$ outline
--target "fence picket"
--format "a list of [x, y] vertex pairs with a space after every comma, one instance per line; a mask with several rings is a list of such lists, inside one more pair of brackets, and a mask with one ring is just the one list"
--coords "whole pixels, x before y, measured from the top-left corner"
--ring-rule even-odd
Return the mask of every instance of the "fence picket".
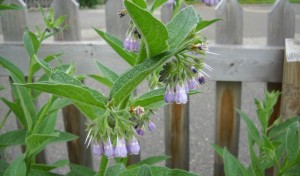
[[[90, 147], [88, 149], [84, 143], [86, 137], [85, 126], [85, 118], [77, 108], [73, 105], [70, 105], [62, 109], [64, 121], [65, 130], [78, 136], [79, 136], [79, 139], [73, 141], [67, 142], [68, 153], [69, 159], [71, 163], [79, 164], [87, 166], [92, 168], [92, 161]], [[65, 1], [58, 0], [54, 0], [52, 6], [55, 12], [55, 18], [57, 19], [59, 16], [66, 15], [66, 18], [64, 23], [67, 27], [66, 29], [59, 33], [54, 37], [56, 41], [77, 41], [81, 39], [81, 34], [79, 16], [79, 4], [74, 0], [63, 0]]]
[[[235, 110], [235, 108], [241, 108], [241, 92], [242, 82], [229, 82], [217, 81], [216, 86], [216, 108], [215, 143], [222, 147], [226, 147], [233, 155], [238, 156], [239, 130], [240, 124], [238, 114]], [[243, 10], [240, 6], [236, 0], [222, 0], [218, 5], [216, 9], [216, 18], [221, 18], [222, 20], [216, 24], [216, 44], [234, 44], [238, 45], [243, 43]], [[223, 165], [224, 167], [223, 160], [215, 152], [214, 175], [219, 176], [224, 175]]]

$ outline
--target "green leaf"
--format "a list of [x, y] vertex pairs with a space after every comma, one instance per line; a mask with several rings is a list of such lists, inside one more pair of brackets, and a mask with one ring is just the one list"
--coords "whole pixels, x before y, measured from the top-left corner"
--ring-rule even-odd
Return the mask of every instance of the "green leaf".
[[5, 160], [1, 159], [0, 160], [0, 175], [3, 175], [5, 171], [9, 166], [9, 165]]
[[287, 130], [289, 125], [290, 125], [295, 122], [300, 120], [300, 116], [295, 116], [297, 117], [289, 118], [283, 122], [276, 126], [273, 127], [273, 129], [272, 127], [268, 133], [268, 137], [271, 138], [273, 138], [281, 134]]
[[49, 109], [47, 114], [46, 115], [53, 113], [56, 113], [56, 111], [61, 109], [64, 108], [64, 107], [69, 105], [73, 103], [68, 99], [64, 98], [57, 98], [51, 105]]
[[52, 81], [53, 81], [57, 83], [69, 84], [73, 85], [82, 86], [84, 85], [80, 81], [68, 74], [62, 71], [58, 70], [53, 72], [52, 71], [51, 77], [50, 77]]
[[6, 170], [3, 175], [4, 176], [26, 176], [26, 164], [24, 160], [25, 158], [25, 154], [21, 154], [23, 155], [20, 155], [14, 160], [13, 161]]
[[111, 46], [119, 55], [122, 58], [130, 65], [133, 66], [135, 64], [136, 60], [136, 54], [127, 52], [123, 48], [123, 42], [121, 41], [117, 38], [112, 35], [109, 34], [95, 28], [93, 29]]
[[140, 8], [147, 9], [147, 4], [145, 0], [132, 0], [132, 2], [140, 7]]
[[126, 168], [131, 169], [132, 169], [140, 166], [145, 164], [150, 165], [152, 165], [168, 159], [170, 158], [169, 156], [161, 155], [157, 156], [152, 156], [141, 161], [140, 161], [137, 163], [130, 165]]
[[247, 172], [245, 168], [240, 162], [240, 161], [235, 158], [232, 154], [228, 152], [226, 148], [223, 151], [224, 168], [225, 174], [225, 175], [236, 176], [247, 176]]
[[19, 86], [23, 86], [29, 88], [45, 92], [52, 93], [52, 94], [68, 98], [74, 101], [77, 101], [91, 105], [105, 108], [106, 99], [103, 95], [96, 91], [92, 91], [92, 89], [88, 89], [87, 87], [77, 86], [76, 85], [64, 84], [48, 82], [42, 82], [40, 83], [22, 84], [18, 84]]
[[[63, 54], [57, 54], [55, 55], [50, 55], [44, 58], [43, 61], [44, 61], [43, 63], [48, 63], [60, 56]], [[40, 62], [36, 63], [32, 66], [32, 73], [33, 75], [41, 69], [41, 65], [43, 64]], [[38, 59], [37, 56], [36, 59]]]
[[44, 171], [34, 169], [30, 169], [29, 175], [32, 176], [64, 176], [56, 173], [55, 173]]
[[3, 147], [12, 146], [25, 144], [25, 140], [26, 132], [28, 132], [24, 129], [20, 130], [10, 131], [0, 135], [0, 147]]
[[59, 17], [54, 21], [53, 26], [55, 28], [59, 28], [61, 25], [65, 20], [66, 16], [64, 15]]
[[113, 71], [105, 66], [99, 62], [96, 61], [97, 66], [102, 73], [103, 73], [104, 77], [108, 79], [111, 83], [113, 83], [119, 78], [118, 74]]
[[236, 109], [245, 123], [246, 123], [247, 129], [247, 130], [249, 134], [252, 138], [253, 139], [259, 144], [260, 142], [260, 135], [258, 130], [254, 124], [247, 115], [243, 112], [237, 109]]
[[162, 54], [161, 54], [153, 58], [144, 60], [142, 63], [129, 70], [120, 76], [115, 83], [112, 88], [110, 94], [110, 98], [114, 100], [114, 103], [118, 104], [122, 102], [122, 100], [130, 94], [136, 87], [141, 82], [151, 73], [169, 58], [172, 56], [172, 53], [167, 52]]
[[152, 4], [150, 12], [151, 11], [152, 12], [156, 9], [160, 7], [162, 5], [168, 1], [169, 0], [154, 0], [153, 4]]
[[295, 161], [297, 157], [297, 155], [299, 148], [299, 140], [298, 136], [299, 126], [299, 121], [295, 122], [290, 125], [289, 125], [286, 136], [286, 145], [287, 159], [290, 161]]
[[36, 60], [37, 64], [39, 64], [40, 67], [43, 68], [44, 72], [48, 75], [52, 74], [51, 73], [51, 69], [52, 70], [49, 64], [47, 64], [49, 63], [45, 61], [40, 59], [35, 55], [33, 55], [34, 59]]
[[18, 103], [12, 102], [11, 102], [5, 98], [1, 97], [0, 99], [8, 106], [10, 110], [12, 110], [22, 126], [25, 128], [27, 128], [27, 124], [22, 108]]
[[204, 29], [210, 25], [216, 22], [222, 20], [220, 19], [213, 19], [215, 20], [206, 21], [202, 21], [198, 22], [197, 26], [196, 27], [196, 31], [200, 31]]
[[16, 66], [11, 62], [8, 60], [0, 56], [0, 65], [6, 69], [10, 74], [12, 76], [16, 78], [18, 78], [13, 81], [21, 83], [25, 83], [25, 79], [24, 79], [25, 77], [22, 71]]
[[14, 4], [0, 4], [0, 10], [20, 10], [25, 9], [21, 6], [18, 6]]
[[135, 25], [139, 32], [142, 36], [142, 38], [145, 42], [148, 55], [148, 57], [152, 57], [161, 53], [162, 53], [168, 49], [169, 47], [167, 42], [168, 38], [168, 33], [166, 28], [164, 24], [157, 19], [153, 17], [151, 13], [139, 7], [133, 3], [128, 0], [125, 0], [124, 2], [127, 10]]
[[150, 167], [146, 165], [142, 165], [139, 169], [138, 175], [141, 176], [152, 176], [152, 173]]
[[31, 32], [27, 30], [27, 31], [24, 32], [23, 39], [24, 47], [25, 47], [27, 52], [31, 59], [37, 52], [36, 47], [37, 47], [36, 44], [37, 46], [36, 39], [31, 37], [34, 35], [31, 35]]
[[105, 171], [105, 176], [117, 176], [122, 172], [126, 170], [126, 168], [122, 163], [118, 163], [116, 164], [111, 166], [107, 168], [106, 173]]
[[85, 117], [89, 118], [91, 120], [97, 119], [95, 118], [99, 117], [99, 115], [103, 114], [103, 110], [102, 112], [101, 109], [94, 106], [93, 106], [86, 104], [76, 101], [73, 102], [76, 107], [83, 113]]
[[187, 37], [196, 26], [199, 20], [197, 14], [197, 13], [193, 7], [192, 6], [188, 6], [182, 10], [167, 24], [167, 28], [169, 36], [168, 44], [170, 45], [170, 48], [175, 48], [179, 46]]
[[80, 165], [70, 164], [70, 172], [66, 175], [69, 176], [95, 176], [96, 174], [96, 172], [91, 169]]
[[56, 161], [56, 162], [49, 165], [43, 164], [33, 164], [31, 165], [31, 169], [46, 171], [50, 171], [57, 168], [62, 167], [63, 167], [69, 164], [69, 161], [67, 160], [60, 160]]
[[113, 83], [106, 78], [96, 75], [86, 75], [89, 77], [93, 79], [106, 86], [110, 88], [112, 87]]

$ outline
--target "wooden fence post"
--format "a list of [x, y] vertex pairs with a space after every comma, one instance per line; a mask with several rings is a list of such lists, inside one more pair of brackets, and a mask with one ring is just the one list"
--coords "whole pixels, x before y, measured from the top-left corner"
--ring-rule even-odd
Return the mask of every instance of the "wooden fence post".
[[[239, 131], [240, 125], [240, 119], [238, 113], [234, 110], [241, 107], [241, 92], [242, 82], [231, 82], [217, 81], [216, 86], [216, 108], [215, 143], [222, 147], [226, 147], [233, 155], [238, 156]], [[240, 6], [236, 0], [222, 0], [216, 8], [216, 18], [221, 18], [222, 20], [216, 23], [216, 44], [242, 44], [243, 40], [243, 10]], [[222, 158], [215, 153], [214, 170], [214, 176], [220, 176], [224, 175], [224, 166]]]
[[[173, 103], [173, 104], [166, 105], [164, 110], [165, 112], [165, 154], [172, 157], [166, 161], [166, 166], [172, 168], [178, 168], [186, 170], [189, 170], [189, 100], [185, 105], [181, 104], [177, 104]], [[166, 23], [171, 20], [173, 14], [173, 10], [165, 6], [163, 6], [161, 10], [161, 18], [164, 23]]]
[[285, 48], [285, 55], [283, 71], [282, 92], [281, 111], [281, 115], [282, 115], [284, 119], [295, 116], [299, 116], [300, 114], [300, 42], [299, 40], [291, 39], [286, 39]]
[[[121, 40], [124, 40], [126, 35], [127, 30], [129, 27], [129, 15], [125, 15], [124, 17], [120, 18], [120, 16], [118, 14], [119, 11], [123, 9], [124, 9], [123, 1], [121, 0], [107, 0], [105, 6], [105, 14], [106, 28], [106, 32], [107, 32], [115, 36]], [[127, 164], [129, 165], [132, 164], [139, 162], [141, 158], [140, 154], [136, 155], [129, 155]], [[136, 94], [136, 91], [133, 93]]]
[[[79, 136], [79, 139], [71, 141], [67, 143], [68, 153], [69, 159], [71, 163], [79, 164], [87, 166], [92, 168], [92, 161], [90, 148], [87, 148], [84, 142], [86, 137], [85, 126], [85, 118], [77, 108], [73, 105], [70, 105], [62, 109], [64, 121], [65, 130], [78, 136]], [[64, 23], [67, 27], [65, 30], [55, 36], [55, 41], [77, 41], [81, 40], [81, 33], [79, 17], [79, 4], [74, 0], [54, 0], [52, 6], [55, 12], [55, 18], [58, 18], [59, 16], [66, 15], [66, 18]]]

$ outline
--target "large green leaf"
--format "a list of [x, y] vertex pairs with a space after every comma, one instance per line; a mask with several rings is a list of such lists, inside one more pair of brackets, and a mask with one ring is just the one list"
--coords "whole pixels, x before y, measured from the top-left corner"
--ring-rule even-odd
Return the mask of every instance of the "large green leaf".
[[27, 124], [22, 108], [18, 103], [12, 102], [11, 102], [5, 98], [1, 97], [0, 99], [11, 109], [9, 110], [12, 110], [22, 126], [25, 128], [27, 128]]
[[150, 165], [152, 165], [168, 159], [170, 158], [169, 156], [161, 155], [157, 156], [152, 156], [141, 161], [140, 161], [137, 163], [130, 165], [126, 168], [131, 169], [132, 169], [140, 166], [145, 164]]
[[1, 159], [0, 160], [0, 175], [3, 175], [5, 171], [9, 166], [9, 165], [5, 160]]
[[138, 175], [141, 176], [152, 176], [152, 173], [150, 167], [147, 165], [143, 165], [139, 168]]
[[91, 169], [80, 165], [70, 164], [70, 172], [66, 175], [69, 176], [95, 176], [96, 174], [96, 172]]
[[243, 120], [246, 124], [247, 128], [247, 130], [250, 135], [255, 141], [255, 142], [259, 143], [260, 141], [260, 135], [258, 130], [254, 124], [247, 115], [243, 112], [237, 109], [238, 112]]
[[156, 9], [158, 8], [166, 2], [169, 0], [154, 0], [153, 4], [152, 4], [150, 12], [151, 11], [152, 12]]
[[10, 131], [0, 135], [0, 147], [5, 147], [9, 146], [20, 145], [25, 144], [25, 141], [26, 131], [27, 130], [24, 129], [20, 130]]
[[33, 89], [50, 93], [60, 96], [68, 98], [74, 101], [78, 101], [84, 103], [100, 107], [105, 107], [106, 99], [103, 95], [96, 91], [92, 92], [92, 90], [87, 88], [87, 87], [73, 85], [69, 84], [65, 84], [49, 82], [42, 82], [40, 83], [23, 84], [19, 84], [17, 85], [22, 86]]
[[210, 25], [222, 19], [213, 19], [215, 20], [206, 21], [202, 21], [198, 22], [197, 26], [196, 27], [196, 31], [200, 31], [204, 29]]
[[0, 10], [18, 10], [25, 9], [21, 6], [18, 6], [14, 4], [0, 4]]
[[82, 86], [84, 85], [80, 81], [68, 74], [62, 71], [58, 70], [51, 73], [51, 80], [57, 83], [69, 84], [73, 85]]
[[139, 6], [141, 8], [146, 9], [147, 8], [147, 4], [145, 0], [132, 0], [132, 2]]
[[268, 133], [268, 137], [271, 138], [272, 138], [276, 137], [284, 132], [286, 132], [286, 131], [288, 128], [288, 126], [297, 121], [300, 120], [300, 116], [295, 116], [297, 117], [290, 118], [279, 124], [279, 125], [273, 127], [273, 129], [272, 127]]
[[299, 126], [299, 121], [292, 123], [289, 127], [287, 131], [286, 138], [286, 147], [287, 159], [290, 161], [294, 161], [297, 157], [298, 149], [300, 152], [299, 147], [299, 140], [298, 136]]
[[25, 154], [21, 154], [23, 155], [20, 155], [14, 160], [13, 161], [6, 170], [3, 175], [4, 176], [26, 176], [26, 164], [24, 160], [25, 158]]
[[223, 150], [223, 155], [224, 165], [225, 175], [232, 176], [246, 176], [248, 175], [246, 170], [244, 166], [241, 164], [239, 160], [235, 158], [232, 154], [227, 151], [227, 149]]
[[101, 115], [102, 115], [103, 111], [101, 111], [101, 109], [94, 106], [89, 105], [84, 103], [82, 103], [78, 101], [75, 101], [73, 102], [76, 107], [86, 116], [84, 117], [90, 118], [88, 119], [93, 120], [95, 119]]
[[0, 65], [6, 69], [10, 74], [11, 75], [18, 79], [16, 79], [13, 81], [20, 83], [25, 83], [25, 79], [24, 79], [25, 77], [23, 73], [18, 67], [8, 60], [0, 56]]
[[127, 52], [123, 49], [123, 45], [122, 41], [121, 41], [117, 38], [112, 35], [109, 34], [95, 28], [93, 29], [111, 46], [127, 63], [132, 66], [134, 65], [136, 61], [136, 54]]
[[[50, 55], [44, 58], [43, 61], [46, 63], [48, 63], [60, 56], [63, 54], [57, 54], [55, 55]], [[41, 63], [37, 62], [39, 63], [35, 63], [32, 67], [32, 73], [33, 75], [41, 69]]]
[[67, 166], [65, 165], [69, 164], [69, 161], [67, 160], [59, 160], [54, 163], [48, 165], [44, 164], [33, 164], [31, 165], [31, 169], [46, 171], [50, 171], [57, 168]]
[[169, 58], [172, 56], [172, 53], [168, 52], [158, 55], [153, 58], [144, 60], [141, 64], [139, 64], [135, 67], [126, 72], [119, 77], [113, 86], [110, 93], [110, 98], [113, 99], [114, 103], [116, 104], [120, 104], [124, 98], [128, 96], [136, 87], [139, 84], [151, 73]]
[[89, 77], [93, 79], [106, 86], [110, 88], [112, 87], [113, 83], [106, 78], [98, 75], [94, 75], [92, 74], [90, 75], [86, 75]]
[[33, 33], [29, 31], [25, 31], [23, 35], [23, 39], [24, 47], [26, 48], [27, 52], [31, 59], [37, 52], [37, 50], [39, 46], [39, 43], [36, 37]]
[[118, 74], [113, 71], [105, 66], [99, 62], [96, 61], [97, 66], [102, 73], [103, 73], [104, 77], [108, 79], [111, 83], [113, 83], [119, 78]]
[[140, 34], [142, 35], [142, 40], [146, 41], [145, 42], [148, 55], [148, 57], [152, 57], [161, 53], [162, 53], [168, 49], [169, 47], [167, 42], [168, 38], [168, 33], [166, 28], [164, 24], [160, 21], [152, 16], [152, 14], [146, 10], [141, 8], [128, 0], [125, 0], [124, 2], [129, 14], [133, 21]]
[[118, 175], [126, 170], [126, 168], [122, 163], [118, 163], [116, 164], [111, 166], [107, 168], [106, 173], [105, 171], [105, 176], [118, 176]]
[[167, 25], [167, 28], [169, 36], [168, 44], [170, 45], [170, 48], [175, 48], [179, 46], [187, 37], [196, 26], [199, 20], [197, 14], [197, 13], [193, 7], [191, 6], [189, 6], [180, 11]]

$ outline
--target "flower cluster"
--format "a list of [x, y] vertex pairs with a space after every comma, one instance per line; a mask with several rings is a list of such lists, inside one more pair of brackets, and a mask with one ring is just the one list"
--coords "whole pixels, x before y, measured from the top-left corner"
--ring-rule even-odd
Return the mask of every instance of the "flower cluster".
[[[210, 76], [203, 70], [206, 69], [212, 72], [212, 68], [203, 61], [205, 60], [192, 55], [187, 54], [183, 53], [177, 54], [175, 59], [165, 64], [160, 72], [160, 76], [159, 81], [166, 83], [166, 89], [164, 97], [165, 102], [168, 103], [185, 104], [188, 100], [188, 94], [190, 90], [194, 90], [198, 88], [198, 87], [206, 82], [205, 76]], [[189, 51], [193, 51], [195, 53], [199, 53], [204, 55], [209, 52], [206, 43], [198, 43], [188, 48]]]
[[125, 50], [134, 52], [138, 52], [140, 47], [140, 42], [141, 36], [137, 30], [136, 27], [132, 26], [131, 26], [127, 32], [125, 39], [123, 43], [123, 46]]
[[[129, 155], [135, 154], [135, 155], [139, 154], [140, 150], [140, 146], [139, 142], [137, 138], [143, 136], [145, 132], [145, 124], [148, 124], [148, 130], [153, 132], [156, 128], [155, 124], [149, 120], [150, 111], [145, 109], [140, 106], [135, 107], [131, 107], [129, 111], [119, 116], [118, 113], [110, 112], [108, 116], [103, 116], [96, 120], [91, 124], [89, 125], [88, 130], [89, 131], [85, 142], [89, 146], [92, 140], [94, 141], [92, 147], [92, 152], [96, 158], [104, 155], [108, 158], [120, 157], [123, 158]], [[113, 116], [115, 118], [109, 118]], [[125, 117], [131, 117], [129, 118], [123, 118]], [[113, 119], [113, 121], [109, 120]]]

